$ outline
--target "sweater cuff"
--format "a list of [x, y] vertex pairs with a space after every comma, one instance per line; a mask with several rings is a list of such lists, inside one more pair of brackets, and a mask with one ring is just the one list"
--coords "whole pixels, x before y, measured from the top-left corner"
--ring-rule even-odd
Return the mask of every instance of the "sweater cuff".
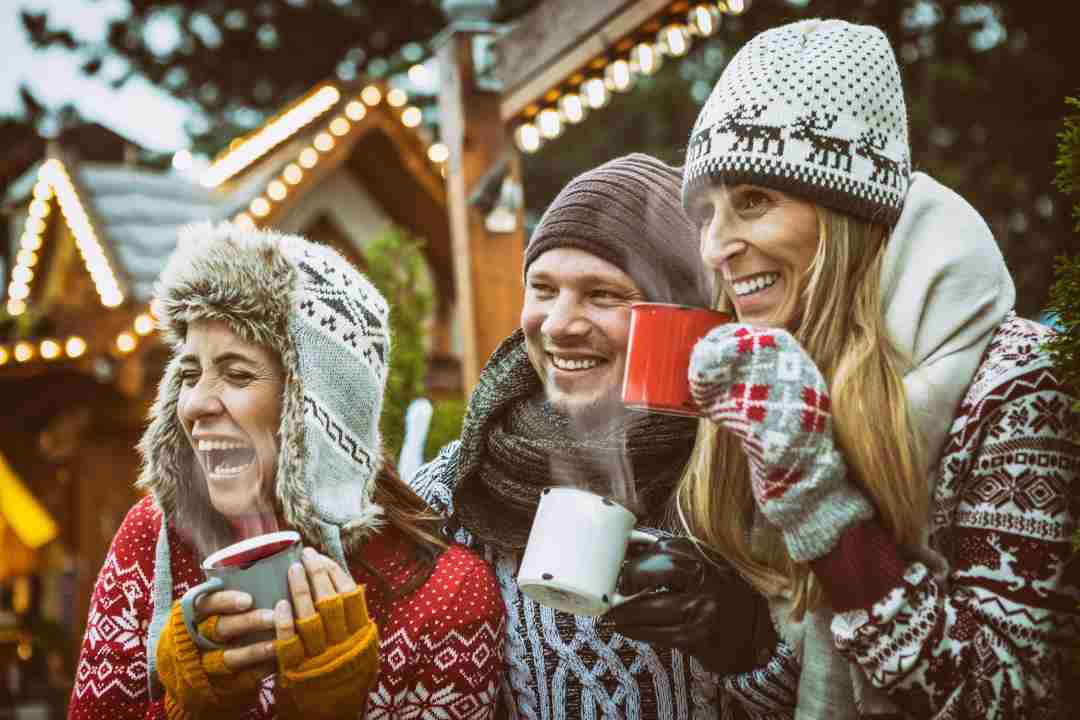
[[810, 562], [811, 568], [827, 594], [835, 612], [844, 612], [859, 608], [869, 608], [901, 584], [906, 565], [896, 544], [877, 519], [870, 519], [853, 525], [841, 534], [835, 547], [823, 556]]

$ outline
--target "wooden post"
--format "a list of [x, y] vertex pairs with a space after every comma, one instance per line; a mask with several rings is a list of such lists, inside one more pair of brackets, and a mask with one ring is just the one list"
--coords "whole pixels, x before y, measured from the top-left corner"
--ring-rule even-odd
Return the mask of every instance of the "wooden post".
[[520, 171], [515, 149], [500, 116], [500, 95], [477, 87], [472, 54], [473, 40], [479, 31], [468, 29], [451, 30], [438, 52], [441, 77], [439, 99], [441, 138], [450, 151], [447, 168], [447, 192], [456, 289], [456, 308], [464, 341], [463, 384], [466, 395], [476, 385], [481, 367], [500, 342], [519, 325], [523, 290], [521, 273], [524, 245], [523, 210], [518, 207], [516, 229], [506, 233], [494, 233], [485, 228], [484, 214], [468, 203], [480, 177], [503, 158], [509, 158], [510, 177], [520, 183]]

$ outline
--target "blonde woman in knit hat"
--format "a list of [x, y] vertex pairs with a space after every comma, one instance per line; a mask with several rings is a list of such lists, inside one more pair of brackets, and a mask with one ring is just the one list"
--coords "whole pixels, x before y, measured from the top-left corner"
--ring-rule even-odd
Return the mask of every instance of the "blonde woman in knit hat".
[[[391, 348], [386, 301], [366, 279], [331, 249], [298, 237], [222, 224], [187, 227], [158, 282], [155, 312], [173, 349], [140, 447], [145, 463], [138, 485], [150, 494], [133, 507], [118, 530], [95, 587], [68, 716], [75, 719], [166, 718], [326, 718], [446, 716], [465, 707], [474, 718], [493, 718], [496, 681], [501, 668], [502, 606], [490, 567], [472, 552], [440, 539], [441, 524], [382, 457], [378, 427]], [[296, 529], [307, 547], [287, 576], [292, 598], [273, 609], [251, 609], [251, 597], [231, 590], [208, 593], [195, 608], [200, 632], [222, 648], [205, 650], [186, 628], [178, 599], [204, 579], [199, 563], [210, 553], [237, 540], [278, 529]], [[277, 640], [253, 642], [249, 633], [273, 631]]]
[[715, 329], [696, 347], [689, 372], [696, 397], [706, 414], [678, 496], [689, 531], [731, 563], [770, 603], [780, 642], [771, 660], [757, 670], [724, 678], [724, 687], [753, 717], [936, 717], [1050, 718], [1063, 716], [1064, 649], [1078, 643], [1077, 577], [1066, 572], [1080, 466], [1071, 402], [1040, 348], [1049, 331], [1012, 313], [1014, 287], [987, 224], [961, 197], [910, 165], [905, 104], [895, 55], [881, 30], [834, 20], [810, 20], [767, 30], [750, 41], [732, 58], [692, 130], [684, 176], [684, 203], [698, 225], [702, 260], [717, 282], [717, 307], [735, 312], [737, 322]]

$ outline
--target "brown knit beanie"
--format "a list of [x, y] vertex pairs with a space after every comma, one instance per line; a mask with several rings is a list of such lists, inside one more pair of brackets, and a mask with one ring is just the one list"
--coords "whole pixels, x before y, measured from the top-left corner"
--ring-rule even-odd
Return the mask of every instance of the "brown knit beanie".
[[636, 153], [615, 159], [576, 177], [565, 186], [542, 216], [526, 247], [524, 261], [524, 274], [535, 260], [548, 250], [565, 247], [581, 249], [617, 266], [631, 277], [649, 301], [705, 306], [709, 303], [708, 280], [700, 259], [696, 231], [681, 205], [681, 171], [645, 154]]

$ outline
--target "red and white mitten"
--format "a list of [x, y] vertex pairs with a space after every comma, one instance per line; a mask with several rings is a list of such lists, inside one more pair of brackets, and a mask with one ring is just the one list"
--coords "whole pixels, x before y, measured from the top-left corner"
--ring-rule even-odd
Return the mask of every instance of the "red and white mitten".
[[874, 514], [874, 509], [862, 493], [848, 481], [846, 463], [835, 445], [827, 386], [815, 363], [787, 331], [733, 323], [716, 327], [694, 347], [689, 372], [692, 394], [709, 419], [738, 436], [749, 460], [754, 498], [766, 519], [781, 529], [789, 554], [797, 563], [817, 559], [833, 549], [843, 531]]

